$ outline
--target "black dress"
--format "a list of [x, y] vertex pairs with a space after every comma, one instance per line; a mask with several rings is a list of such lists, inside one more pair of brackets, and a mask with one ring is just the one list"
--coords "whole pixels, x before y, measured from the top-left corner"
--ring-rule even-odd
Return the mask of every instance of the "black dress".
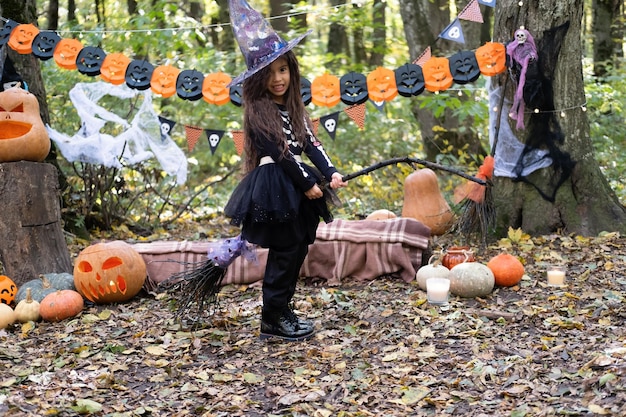
[[[285, 139], [289, 146], [290, 154], [284, 158], [275, 142], [252, 132], [251, 136], [261, 160], [261, 164], [244, 177], [232, 194], [224, 210], [226, 216], [230, 218], [233, 225], [242, 226], [242, 238], [261, 247], [288, 247], [302, 243], [313, 244], [320, 218], [327, 222], [332, 221], [332, 216], [324, 198], [308, 199], [304, 193], [316, 184], [320, 184], [322, 180], [321, 175], [328, 181], [337, 170], [332, 164], [322, 145], [308, 128], [304, 145], [300, 146], [294, 136], [290, 118], [285, 108], [278, 105], [284, 124]], [[317, 170], [301, 161], [302, 153], [306, 154]]]

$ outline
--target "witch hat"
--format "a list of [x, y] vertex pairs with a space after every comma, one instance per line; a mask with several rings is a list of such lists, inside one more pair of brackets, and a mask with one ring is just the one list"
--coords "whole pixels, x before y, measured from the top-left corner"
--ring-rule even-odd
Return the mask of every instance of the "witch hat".
[[288, 42], [283, 40], [259, 12], [255, 10], [244, 0], [229, 0], [229, 7], [232, 30], [243, 55], [248, 69], [232, 80], [229, 86], [237, 85], [273, 62], [297, 45], [311, 30]]

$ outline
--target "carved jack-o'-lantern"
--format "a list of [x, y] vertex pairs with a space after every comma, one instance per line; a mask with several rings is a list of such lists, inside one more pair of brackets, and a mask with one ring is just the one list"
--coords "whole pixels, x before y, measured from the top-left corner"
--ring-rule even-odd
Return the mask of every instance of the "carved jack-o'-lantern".
[[58, 43], [61, 39], [59, 35], [55, 32], [46, 30], [38, 33], [35, 37], [32, 44], [32, 54], [41, 60], [48, 60], [52, 58], [55, 49]]
[[128, 244], [122, 241], [113, 241], [104, 243], [98, 243], [90, 246], [81, 251], [75, 261], [74, 272], [74, 283], [78, 292], [91, 301], [98, 304], [127, 301], [133, 297], [141, 290], [146, 278], [146, 265], [141, 255]]
[[343, 75], [340, 80], [341, 85], [340, 90], [341, 96], [341, 100], [344, 104], [351, 105], [355, 105], [365, 103], [369, 97], [368, 93], [367, 80], [364, 74], [352, 71]]
[[421, 67], [416, 64], [410, 63], [398, 67], [395, 71], [396, 84], [399, 94], [404, 97], [409, 97], [418, 95], [422, 93], [425, 87], [423, 72]]
[[340, 82], [339, 78], [326, 72], [324, 75], [316, 77], [313, 81], [311, 86], [312, 102], [316, 105], [321, 106], [332, 107], [338, 104], [341, 100], [340, 91]]
[[422, 67], [426, 89], [432, 92], [435, 92], [447, 90], [453, 84], [453, 80], [449, 65], [449, 61], [447, 58], [439, 57], [432, 57], [424, 63]]
[[53, 55], [54, 59], [58, 66], [62, 68], [71, 70], [76, 69], [76, 60], [80, 52], [83, 48], [83, 44], [76, 39], [61, 39], [58, 43], [54, 51]]
[[231, 85], [229, 89], [231, 103], [238, 107], [242, 106], [243, 102], [243, 87], [241, 83], [235, 85]]
[[367, 81], [369, 96], [374, 102], [389, 101], [398, 96], [398, 91], [396, 86], [395, 75], [394, 71], [382, 67], [378, 67], [367, 76]]
[[303, 102], [305, 106], [309, 105], [310, 104], [312, 100], [311, 91], [311, 83], [307, 78], [301, 77], [301, 86], [300, 91]]
[[195, 101], [200, 99], [203, 96], [202, 89], [204, 78], [204, 74], [196, 70], [183, 70], [178, 76], [176, 83], [176, 90], [179, 97], [186, 100]]
[[13, 30], [11, 34], [7, 45], [20, 54], [30, 54], [32, 51], [32, 44], [35, 37], [39, 32], [39, 30], [35, 25], [31, 24], [20, 24]]
[[500, 43], [488, 42], [476, 50], [475, 54], [481, 73], [486, 76], [494, 76], [504, 71], [506, 67], [506, 50], [504, 44]]
[[481, 74], [474, 52], [470, 51], [459, 51], [448, 58], [449, 60], [450, 70], [454, 81], [458, 84], [465, 84], [476, 81]]
[[36, 96], [18, 87], [14, 87], [0, 93], [0, 162], [11, 162], [24, 160], [38, 162], [43, 161], [48, 154], [51, 146], [48, 133], [40, 116], [38, 100]]
[[221, 72], [208, 74], [204, 79], [202, 90], [204, 100], [209, 104], [222, 105], [230, 102], [230, 92], [227, 87], [233, 79], [228, 74]]
[[152, 92], [165, 98], [173, 96], [176, 92], [176, 84], [177, 78], [181, 71], [177, 68], [170, 65], [160, 65], [155, 68], [153, 72], [150, 84]]
[[96, 76], [100, 74], [101, 68], [104, 60], [106, 56], [106, 52], [102, 48], [94, 46], [88, 46], [83, 48], [78, 55], [76, 62], [77, 68], [80, 73], [90, 76]]
[[150, 88], [150, 84], [152, 76], [155, 67], [149, 62], [145, 60], [133, 60], [128, 66], [126, 70], [125, 79], [127, 85], [132, 88], [142, 91]]
[[8, 19], [5, 23], [3, 27], [0, 31], [0, 46], [3, 46], [7, 44], [10, 38], [12, 31], [20, 24], [12, 19]]
[[124, 83], [127, 68], [130, 63], [130, 58], [121, 53], [114, 53], [106, 56], [103, 61], [100, 71], [100, 75], [103, 80], [114, 85], [119, 85]]

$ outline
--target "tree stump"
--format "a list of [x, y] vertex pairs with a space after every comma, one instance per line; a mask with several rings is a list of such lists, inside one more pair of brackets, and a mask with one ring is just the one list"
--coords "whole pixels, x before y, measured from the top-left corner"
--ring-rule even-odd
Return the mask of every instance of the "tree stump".
[[60, 200], [60, 193], [56, 166], [46, 163], [22, 161], [0, 164], [0, 201], [2, 205], [2, 212], [0, 224], [0, 261], [4, 267], [4, 273], [18, 285], [35, 278], [40, 274], [56, 272], [73, 272], [69, 251], [64, 237], [61, 219]]

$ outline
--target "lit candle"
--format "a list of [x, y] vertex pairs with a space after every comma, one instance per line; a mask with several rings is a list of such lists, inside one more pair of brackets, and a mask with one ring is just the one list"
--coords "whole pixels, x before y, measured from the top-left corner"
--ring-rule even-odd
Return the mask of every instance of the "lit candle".
[[431, 278], [426, 281], [427, 293], [427, 298], [429, 303], [434, 304], [447, 304], [448, 300], [448, 296], [450, 285], [449, 279], [443, 278]]
[[548, 285], [557, 286], [561, 286], [565, 285], [565, 279], [566, 273], [564, 267], [555, 266], [551, 266], [547, 271], [547, 277]]

